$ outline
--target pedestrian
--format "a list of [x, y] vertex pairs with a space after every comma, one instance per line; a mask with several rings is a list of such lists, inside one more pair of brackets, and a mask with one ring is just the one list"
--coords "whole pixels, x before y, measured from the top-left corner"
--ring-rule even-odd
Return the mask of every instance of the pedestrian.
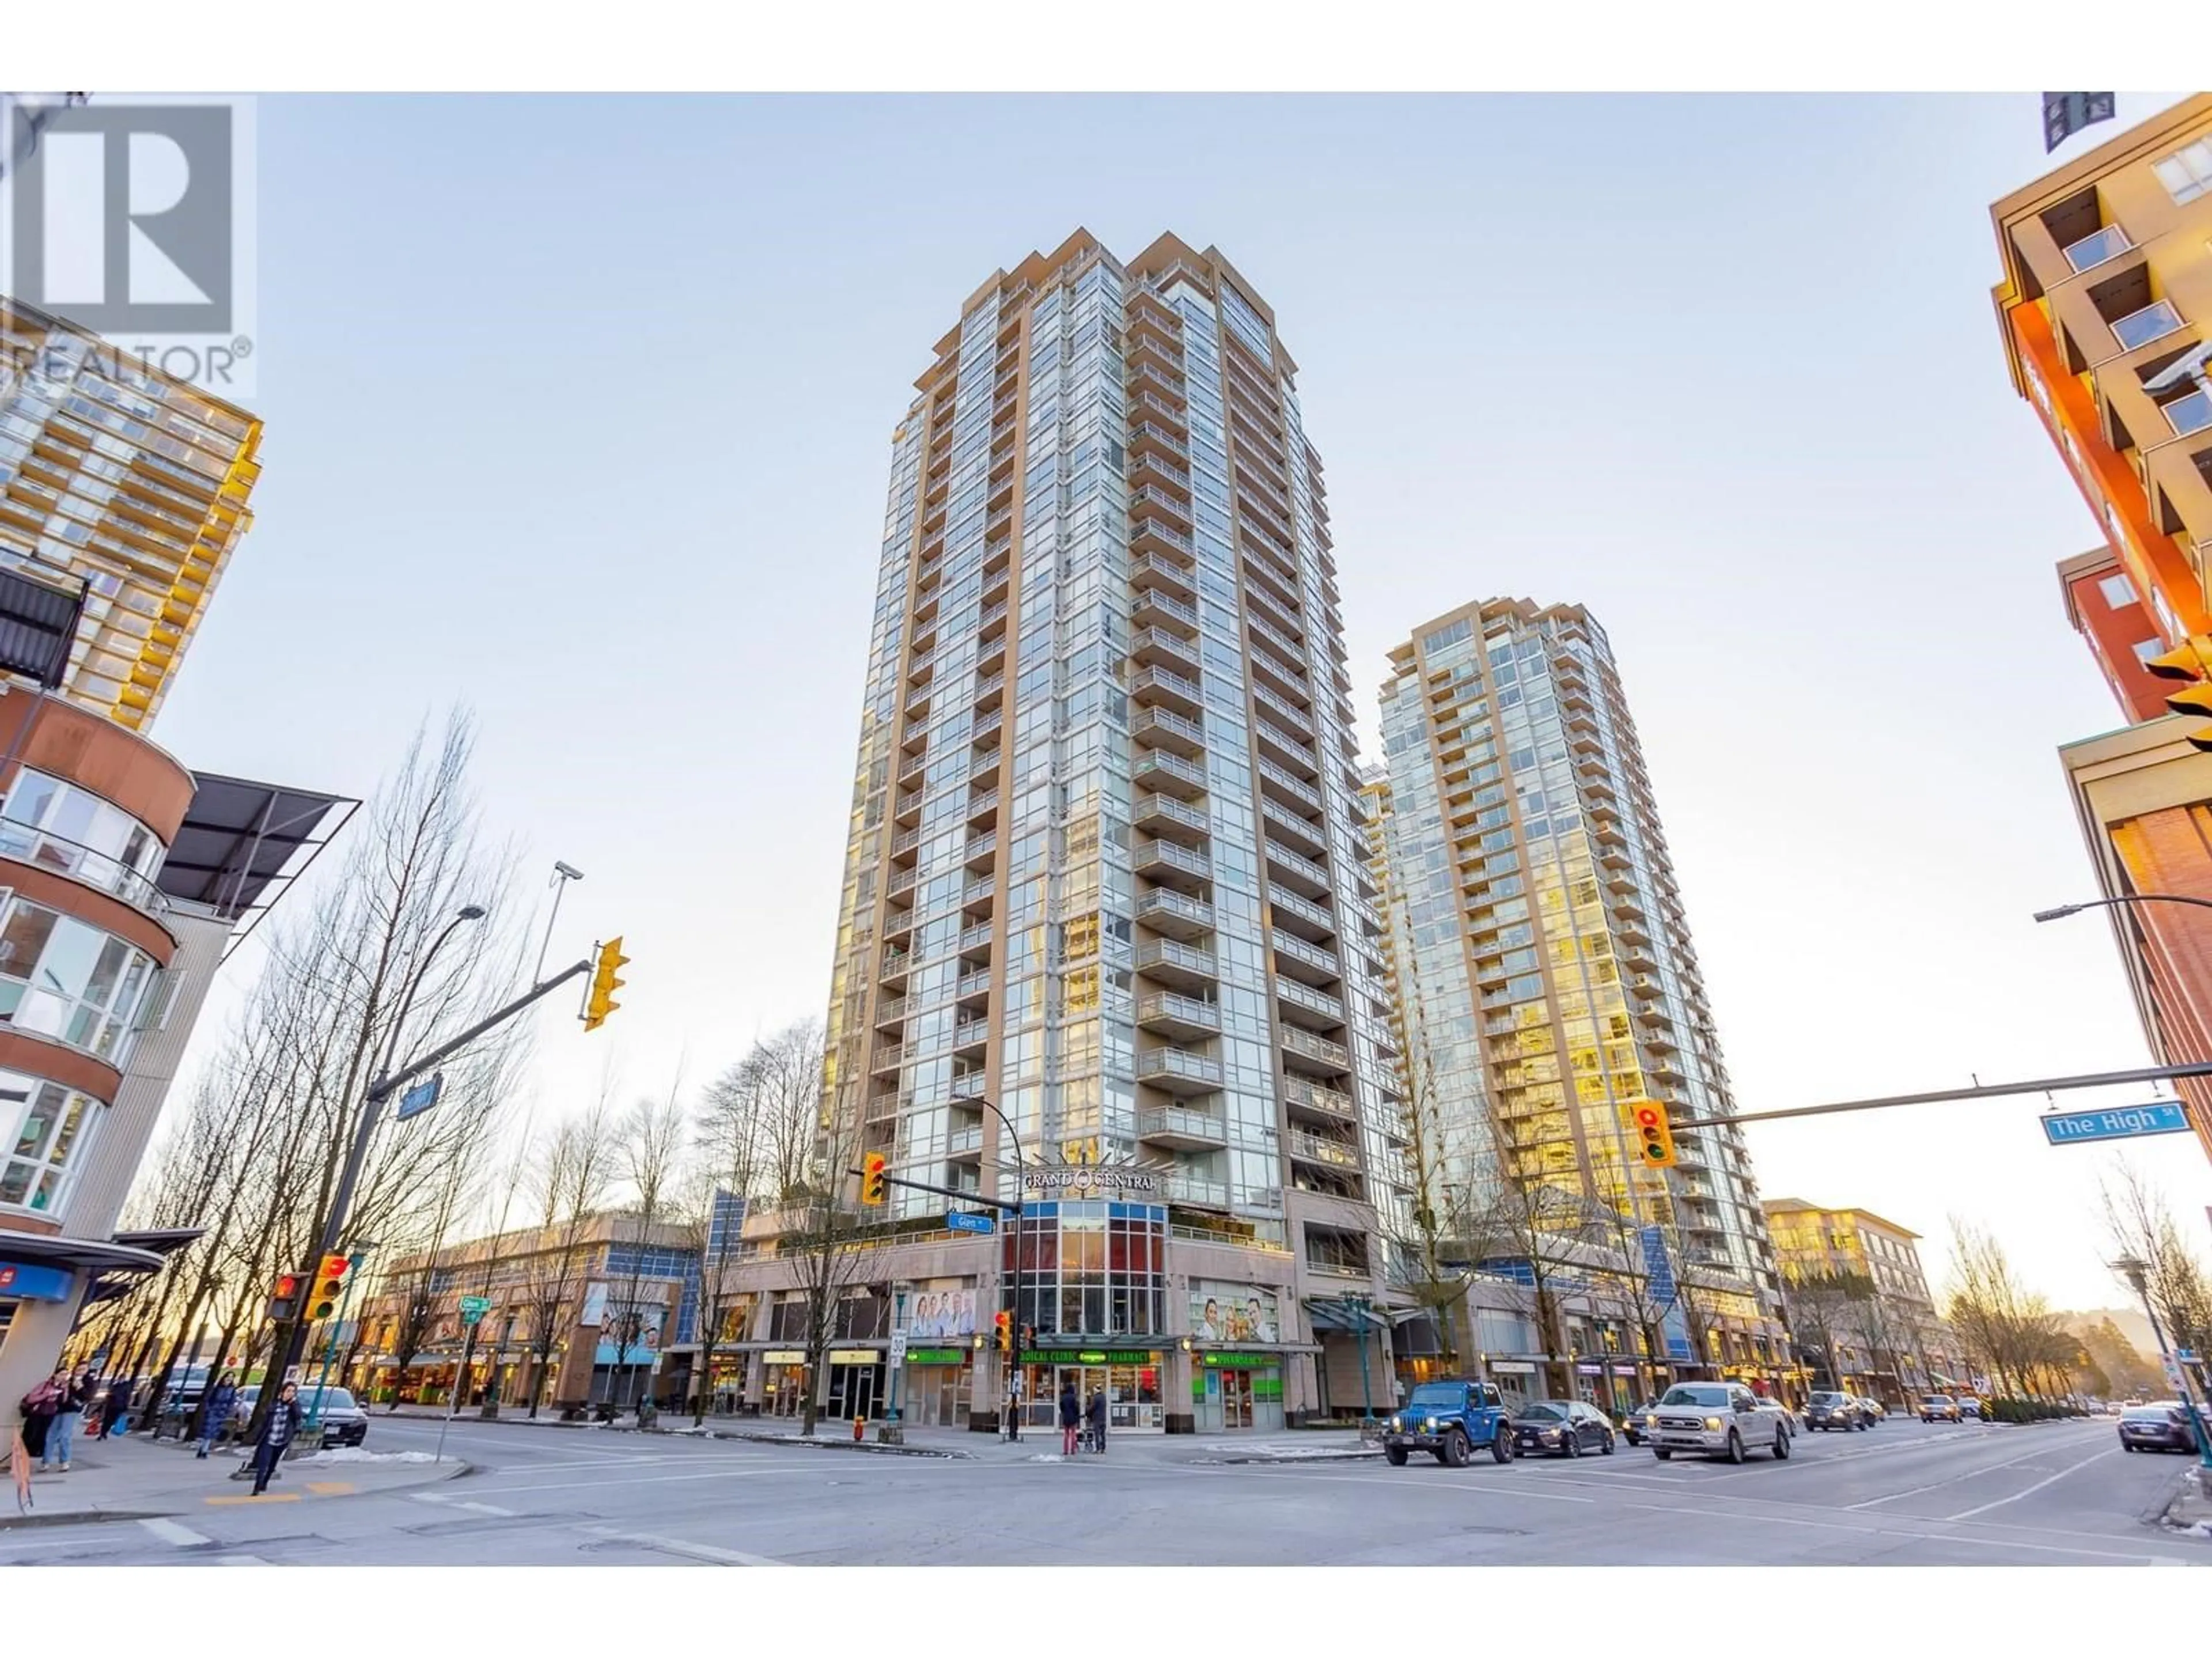
[[262, 1495], [291, 1442], [295, 1438], [302, 1425], [303, 1413], [298, 1403], [296, 1385], [289, 1382], [283, 1385], [278, 1399], [270, 1413], [256, 1445], [252, 1462], [254, 1495]]
[[58, 1417], [60, 1403], [67, 1393], [70, 1381], [65, 1368], [58, 1367], [51, 1377], [37, 1385], [19, 1403], [26, 1451], [39, 1458], [38, 1473], [49, 1473], [54, 1427]]
[[1093, 1389], [1087, 1407], [1092, 1451], [1097, 1455], [1104, 1455], [1107, 1417], [1107, 1404], [1103, 1389]]
[[200, 1445], [196, 1455], [199, 1459], [208, 1458], [212, 1445], [222, 1434], [234, 1409], [237, 1392], [234, 1373], [224, 1371], [208, 1396], [202, 1421]]
[[76, 1435], [94, 1386], [88, 1367], [72, 1376], [64, 1367], [55, 1373], [62, 1386], [58, 1405], [49, 1435], [48, 1449], [61, 1473], [68, 1474]]
[[1063, 1455], [1071, 1458], [1077, 1453], [1082, 1412], [1074, 1382], [1072, 1378], [1064, 1382], [1059, 1402], [1059, 1415], [1063, 1431]]

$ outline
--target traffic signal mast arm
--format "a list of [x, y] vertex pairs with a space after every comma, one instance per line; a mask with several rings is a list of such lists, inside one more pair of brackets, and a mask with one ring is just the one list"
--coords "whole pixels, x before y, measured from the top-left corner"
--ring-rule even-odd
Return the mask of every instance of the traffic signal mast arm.
[[1671, 1127], [1679, 1130], [1890, 1108], [1897, 1106], [2008, 1096], [2166, 1080], [2212, 1074], [2211, 1061], [1950, 1090], [1676, 1121]]
[[[994, 1208], [1001, 1213], [1019, 1215], [1022, 1206], [1018, 1202], [1011, 1203], [987, 1197], [976, 1193], [941, 1187], [886, 1174], [882, 1176], [886, 1184], [933, 1194], [970, 1204]], [[866, 1170], [860, 1169], [849, 1169], [848, 1174], [865, 1179]]]
[[594, 963], [588, 958], [573, 965], [507, 1004], [475, 1025], [398, 1071], [373, 1082], [368, 1092], [368, 1102], [379, 1104], [403, 1085], [428, 1071], [566, 982], [593, 970]]

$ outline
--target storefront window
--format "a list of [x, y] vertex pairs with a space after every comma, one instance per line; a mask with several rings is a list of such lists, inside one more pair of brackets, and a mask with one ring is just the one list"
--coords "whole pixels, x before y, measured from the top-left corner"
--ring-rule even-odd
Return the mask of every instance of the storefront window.
[[8, 902], [0, 922], [0, 1024], [60, 1041], [121, 1067], [126, 1064], [141, 1016], [153, 1007], [153, 993], [161, 976], [152, 958], [121, 939], [41, 905], [18, 898]]
[[[1021, 1220], [1022, 1299], [1015, 1318], [1042, 1334], [1091, 1337], [1164, 1334], [1166, 1206], [1092, 1200], [1044, 1202], [1030, 1205]], [[1003, 1252], [1009, 1294], [1014, 1243], [1010, 1232]]]
[[0, 811], [0, 854], [65, 872], [141, 908], [149, 908], [160, 896], [153, 879], [167, 851], [155, 834], [133, 817], [82, 788], [27, 768], [20, 769]]
[[75, 1174], [83, 1166], [103, 1103], [91, 1097], [48, 1080], [14, 1072], [0, 1072], [0, 1206], [57, 1215], [62, 1210]]

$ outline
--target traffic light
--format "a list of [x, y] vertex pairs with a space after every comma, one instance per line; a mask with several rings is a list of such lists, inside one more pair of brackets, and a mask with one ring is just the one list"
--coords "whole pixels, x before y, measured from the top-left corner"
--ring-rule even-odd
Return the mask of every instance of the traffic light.
[[1010, 1313], [1001, 1310], [994, 1316], [997, 1349], [1001, 1352], [1009, 1352], [1012, 1347], [1012, 1321]]
[[619, 936], [600, 945], [584, 1018], [585, 1030], [594, 1030], [621, 1005], [613, 1000], [613, 993], [627, 982], [617, 975], [617, 971], [630, 960], [621, 952], [622, 939]]
[[1663, 1105], [1648, 1099], [1632, 1103], [1631, 1115], [1636, 1131], [1641, 1162], [1649, 1168], [1669, 1168], [1677, 1162], [1671, 1131]]
[[860, 1197], [863, 1205], [878, 1206], [887, 1203], [886, 1157], [880, 1153], [868, 1153], [864, 1157]]
[[[2143, 665], [2150, 673], [2164, 678], [2192, 683], [2166, 698], [2166, 708], [2173, 713], [2212, 717], [2212, 635], [2193, 635], [2182, 647], [2146, 661]], [[2184, 735], [2186, 741], [2200, 750], [2212, 751], [2212, 727], [2204, 727]]]
[[1020, 1329], [1020, 1348], [1024, 1352], [1034, 1351], [1036, 1347], [1035, 1329], [1033, 1326], [1024, 1324]]
[[302, 1286], [302, 1276], [292, 1273], [284, 1273], [276, 1276], [267, 1307], [267, 1317], [271, 1322], [282, 1323], [293, 1318], [298, 1310]]
[[347, 1257], [334, 1254], [324, 1257], [316, 1273], [308, 1312], [314, 1320], [329, 1320], [336, 1316], [345, 1285], [345, 1279], [351, 1264]]

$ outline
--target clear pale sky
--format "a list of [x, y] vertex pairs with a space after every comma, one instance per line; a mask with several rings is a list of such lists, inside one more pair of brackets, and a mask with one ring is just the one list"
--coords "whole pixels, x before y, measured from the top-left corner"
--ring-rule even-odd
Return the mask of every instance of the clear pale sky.
[[[158, 738], [195, 766], [365, 794], [424, 717], [465, 701], [481, 720], [479, 780], [495, 828], [526, 843], [526, 901], [557, 856], [588, 873], [566, 902], [556, 960], [619, 931], [635, 960], [624, 1008], [599, 1035], [549, 1018], [538, 1069], [545, 1112], [582, 1104], [611, 1053], [630, 1094], [703, 1080], [768, 1029], [824, 1005], [891, 430], [934, 343], [979, 283], [1084, 225], [1127, 256], [1164, 230], [1223, 249], [1275, 307], [1328, 483], [1364, 742], [1387, 649], [1430, 616], [1498, 592], [1590, 605], [1620, 658], [1742, 1110], [2142, 1064], [2147, 1054], [2109, 932], [2094, 916], [2038, 927], [2031, 910], [2094, 892], [2055, 747], [2124, 722], [2063, 617], [2053, 563], [2095, 543], [2094, 523], [2005, 372], [1988, 293], [1999, 268], [1987, 204], [2045, 168], [2033, 94], [1949, 97], [266, 99], [259, 106], [259, 410], [268, 422], [255, 530], [241, 546], [159, 725]], [[1951, 1212], [1994, 1226], [2035, 1284], [2064, 1305], [2117, 1302], [2094, 1211], [2102, 1152], [2045, 1146], [2033, 1101], [1996, 1101], [1752, 1128], [1764, 1193], [1869, 1207], [1922, 1232], [1937, 1278]], [[2201, 1240], [2212, 1174], [2188, 1139], [2139, 1149]], [[2119, 120], [2068, 145], [2062, 161], [2173, 100], [2122, 93]]]

